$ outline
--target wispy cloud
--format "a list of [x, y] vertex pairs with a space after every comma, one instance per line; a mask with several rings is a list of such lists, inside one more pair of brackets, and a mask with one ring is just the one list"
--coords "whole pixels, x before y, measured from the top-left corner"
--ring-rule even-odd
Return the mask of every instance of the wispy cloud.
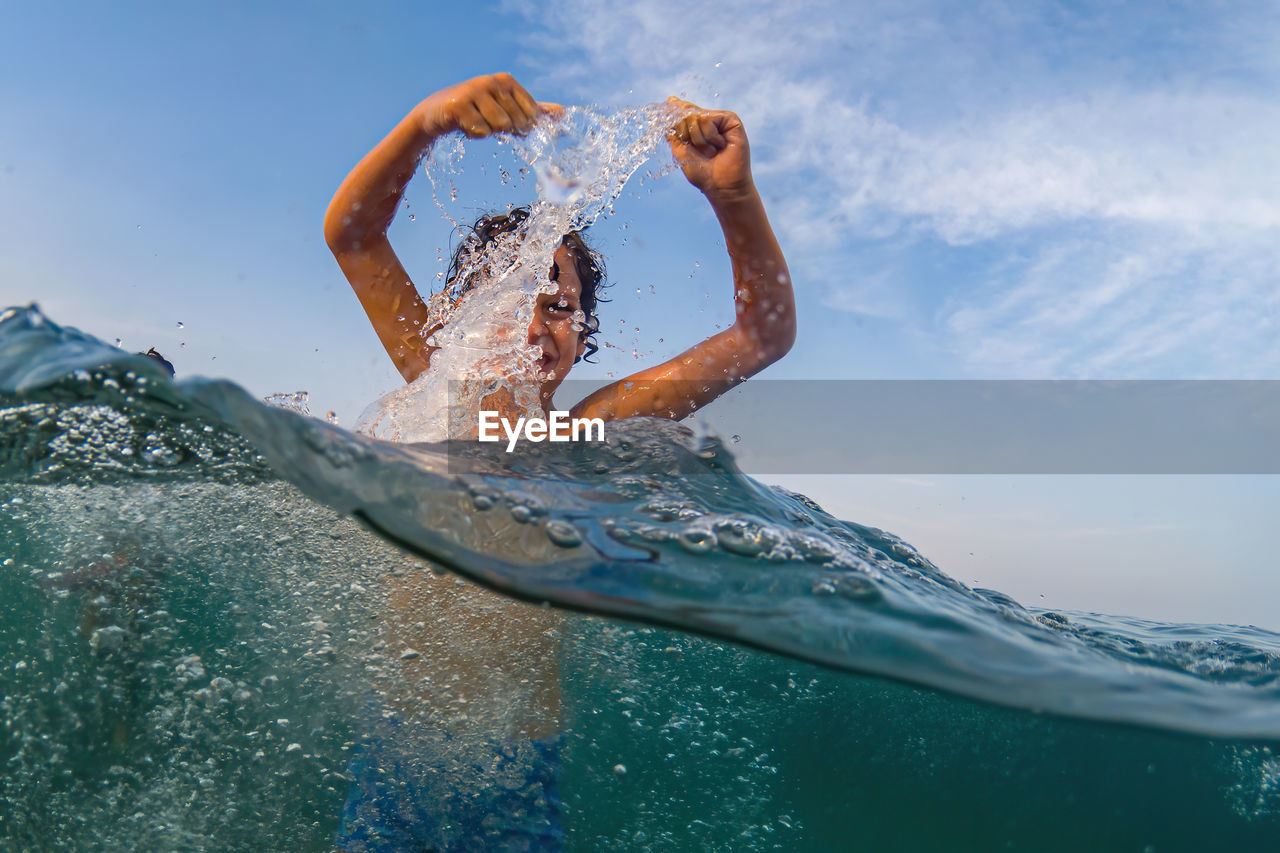
[[[810, 280], [826, 278], [825, 306], [883, 316], [902, 303], [888, 289], [906, 273], [889, 271], [851, 285], [830, 271], [884, 267], [857, 262], [870, 245], [905, 258], [924, 241], [954, 247], [957, 283], [932, 293], [939, 310], [917, 322], [946, 339], [973, 371], [1022, 375], [1255, 375], [1280, 368], [1276, 339], [1280, 220], [1280, 63], [1280, 17], [1268, 6], [1156, 5], [1071, 11], [1011, 3], [869, 2], [851, 8], [835, 2], [698, 4], [653, 0], [609, 8], [581, 0], [569, 0], [551, 9], [523, 13], [534, 26], [529, 60], [542, 70], [547, 84], [591, 99], [633, 103], [676, 91], [744, 115], [760, 179], [791, 194], [774, 212], [781, 235]], [[990, 247], [979, 264], [964, 248]]]
[[909, 310], [899, 288], [892, 287], [889, 273], [880, 273], [861, 277], [853, 283], [838, 283], [830, 286], [821, 302], [824, 306], [840, 311], [860, 314], [875, 318], [899, 320], [904, 318]]

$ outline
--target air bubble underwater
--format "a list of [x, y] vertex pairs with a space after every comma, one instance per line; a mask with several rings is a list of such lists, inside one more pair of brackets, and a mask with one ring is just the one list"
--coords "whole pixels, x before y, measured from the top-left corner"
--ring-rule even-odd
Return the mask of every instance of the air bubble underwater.
[[569, 522], [558, 520], [550, 520], [546, 526], [546, 532], [549, 539], [555, 544], [564, 548], [575, 548], [583, 543], [582, 537], [578, 530]]
[[[162, 692], [158, 713], [143, 720], [156, 737], [175, 736], [144, 753], [150, 764], [115, 762], [103, 790], [130, 794], [137, 778], [155, 780], [139, 799], [148, 806], [142, 823], [87, 796], [90, 808], [67, 809], [68, 800], [48, 801], [41, 781], [68, 768], [66, 756], [21, 766], [33, 774], [30, 821], [72, 815], [88, 845], [120, 837], [140, 848], [181, 849], [193, 833], [221, 839], [220, 849], [306, 849], [279, 826], [330, 826], [350, 782], [348, 763], [360, 736], [350, 721], [364, 720], [362, 687], [375, 680], [418, 685], [426, 682], [416, 667], [450, 645], [442, 641], [406, 644], [383, 633], [377, 612], [394, 590], [429, 607], [436, 596], [403, 589], [422, 573], [419, 564], [386, 555], [392, 551], [348, 519], [326, 513], [275, 481], [253, 488], [182, 482], [164, 489], [117, 488], [140, 503], [116, 502], [101, 489], [32, 490], [45, 502], [39, 517], [62, 525], [46, 532], [52, 548], [67, 546], [66, 524], [117, 529], [123, 517], [149, 519], [158, 527], [152, 552], [170, 587], [186, 590], [183, 611], [172, 605], [153, 627], [100, 623], [83, 639], [79, 611], [32, 626], [11, 671], [39, 678], [21, 685], [59, 709], [56, 696], [115, 694], [86, 679], [48, 679], [69, 646], [80, 642], [100, 664], [114, 662], [140, 636], [157, 640], [155, 680]], [[581, 705], [614, 726], [608, 737], [576, 742], [577, 797], [580, 816], [596, 808], [617, 819], [616, 848], [687, 829], [665, 818], [668, 798], [697, 796], [699, 842], [684, 849], [711, 849], [731, 837], [743, 848], [784, 846], [793, 840], [773, 833], [798, 824], [786, 790], [770, 787], [770, 777], [792, 781], [782, 756], [799, 741], [819, 738], [832, 775], [811, 788], [841, 809], [857, 807], [857, 792], [879, 783], [877, 769], [921, 779], [924, 794], [954, 753], [965, 755], [951, 770], [971, 788], [1015, 766], [1020, 751], [1052, 771], [1044, 777], [1005, 774], [1017, 784], [1028, 778], [1055, 784], [1052, 774], [1104, 749], [1072, 751], [1053, 746], [1072, 730], [1052, 727], [1041, 741], [1028, 734], [1046, 726], [1043, 715], [1010, 716], [904, 688], [837, 688], [833, 673], [691, 637], [623, 624], [592, 622], [572, 635], [569, 688], [592, 700]], [[783, 616], [854, 612], [859, 618], [836, 624], [848, 633], [842, 652], [862, 655], [887, 638], [872, 628], [906, 593], [927, 604], [934, 589], [947, 589], [911, 550], [892, 541], [872, 545], [876, 532], [842, 531], [868, 562], [858, 565], [844, 547], [791, 535], [784, 537], [748, 512], [717, 517], [665, 494], [653, 506], [670, 520], [602, 524], [612, 541], [666, 550], [653, 565], [672, 569], [660, 582], [628, 590], [639, 603], [678, 590], [668, 614], [689, 618], [722, 608], [740, 628], [753, 617], [731, 607], [725, 591], [774, 555], [809, 573], [763, 572], [763, 621], [776, 631]], [[1263, 822], [1278, 812], [1273, 773], [1258, 756], [1240, 747], [1239, 791], [1224, 785], [1208, 792], [1216, 807], [1220, 797]], [[929, 639], [952, 610], [974, 617], [973, 632], [985, 628], [972, 599], [957, 595], [904, 616], [914, 655], [887, 663], [936, 665]], [[1086, 630], [1065, 616], [1044, 620], [1026, 640], [1045, 654], [1035, 662], [1100, 654]], [[99, 414], [101, 440], [85, 440], [94, 430], [75, 415], [63, 463], [110, 446], [110, 417]], [[603, 466], [624, 498], [630, 489], [665, 491], [642, 470], [629, 482], [616, 475], [618, 464], [646, 460], [636, 449]], [[528, 514], [520, 533], [556, 546], [559, 518], [535, 514], [530, 503], [519, 504]], [[626, 758], [625, 795], [608, 801], [608, 771]], [[1003, 606], [988, 641], [1022, 624], [1014, 607]], [[447, 705], [459, 714], [478, 714], [477, 703], [444, 691]], [[769, 509], [768, 499], [747, 490], [733, 499], [761, 513]], [[625, 517], [625, 503], [591, 505], [611, 522]], [[111, 732], [94, 710], [80, 712], [88, 732]], [[188, 425], [194, 439], [217, 444], [212, 426]], [[318, 779], [324, 795], [303, 803], [296, 792]], [[788, 598], [777, 586], [795, 576], [806, 594]], [[617, 566], [582, 581], [593, 595]], [[11, 731], [39, 720], [5, 710]], [[64, 586], [49, 596], [52, 602], [82, 602]], [[236, 630], [246, 646], [219, 641], [218, 629]], [[1255, 677], [1267, 678], [1266, 653], [1255, 650]], [[904, 820], [918, 814], [920, 799], [898, 803]], [[194, 532], [174, 536], [169, 523], [179, 516]], [[254, 756], [242, 772], [222, 756]], [[487, 513], [499, 530], [509, 521], [505, 509]], [[313, 831], [316, 849], [328, 849], [328, 831]], [[956, 813], [992, 816], [982, 802]], [[162, 429], [148, 437], [163, 446], [174, 437]], [[698, 491], [697, 481], [677, 482], [665, 488]], [[805, 627], [820, 639], [825, 625], [814, 618]], [[203, 647], [185, 633], [200, 630], [210, 635]], [[1085, 743], [1105, 748], [1117, 742], [1108, 735]], [[27, 512], [31, 506], [16, 496], [7, 508]], [[947, 655], [964, 648], [966, 636], [958, 633]], [[102, 555], [101, 542], [86, 543], [84, 554]], [[330, 559], [330, 542], [352, 544]], [[339, 708], [330, 727], [315, 720]], [[1177, 659], [1158, 662], [1181, 676]], [[991, 756], [996, 772], [971, 756]], [[569, 525], [589, 533], [591, 518]], [[682, 563], [669, 556], [679, 550], [693, 555]], [[304, 528], [277, 533], [275, 523]], [[968, 661], [983, 674], [984, 657]], [[929, 630], [910, 631], [915, 617]], [[376, 483], [392, 480], [390, 465]], [[423, 488], [415, 497], [440, 497]], [[1120, 659], [1127, 672], [1139, 664]], [[872, 717], [878, 701], [884, 719]], [[811, 601], [820, 606], [789, 611]], [[894, 729], [895, 717], [911, 723]]]

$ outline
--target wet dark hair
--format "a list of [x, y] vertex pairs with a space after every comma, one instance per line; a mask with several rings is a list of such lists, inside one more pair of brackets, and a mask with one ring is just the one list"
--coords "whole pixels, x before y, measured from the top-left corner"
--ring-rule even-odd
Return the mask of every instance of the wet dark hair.
[[[488, 214], [477, 219], [454, 250], [446, 277], [445, 288], [453, 291], [458, 298], [475, 286], [480, 275], [480, 270], [472, 271], [463, 281], [459, 282], [462, 270], [472, 255], [488, 246], [502, 235], [515, 232], [524, 224], [530, 215], [530, 207], [522, 206], [514, 208], [505, 214]], [[588, 361], [599, 349], [593, 338], [599, 331], [599, 320], [595, 310], [599, 302], [609, 301], [599, 294], [606, 285], [606, 276], [603, 257], [587, 244], [579, 230], [566, 233], [559, 244], [568, 248], [574, 260], [575, 270], [581, 283], [580, 306], [586, 318], [581, 336], [586, 346], [585, 354], [574, 361]], [[559, 272], [554, 265], [549, 278], [555, 280]]]
[[156, 361], [166, 370], [170, 377], [174, 377], [176, 373], [174, 366], [162, 355], [153, 347], [145, 352], [140, 352], [137, 354], [149, 357]]

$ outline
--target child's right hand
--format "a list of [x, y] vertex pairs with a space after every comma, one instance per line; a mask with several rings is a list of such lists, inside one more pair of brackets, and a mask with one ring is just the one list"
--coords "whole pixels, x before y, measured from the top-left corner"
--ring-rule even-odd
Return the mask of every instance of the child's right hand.
[[503, 73], [480, 76], [442, 90], [428, 97], [417, 108], [423, 129], [434, 137], [458, 130], [473, 138], [487, 137], [495, 133], [527, 134], [542, 115], [559, 115], [564, 109], [557, 104], [536, 102], [511, 74]]

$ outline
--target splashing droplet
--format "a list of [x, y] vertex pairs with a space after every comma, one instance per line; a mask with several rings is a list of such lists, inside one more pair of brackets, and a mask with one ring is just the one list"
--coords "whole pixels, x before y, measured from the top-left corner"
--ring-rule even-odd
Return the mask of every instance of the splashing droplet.
[[836, 592], [843, 597], [855, 601], [871, 601], [879, 599], [881, 595], [879, 588], [869, 579], [855, 575], [846, 575], [837, 579], [834, 584]]
[[549, 539], [558, 546], [567, 548], [576, 547], [582, 543], [582, 538], [576, 527], [567, 522], [559, 520], [552, 520], [547, 523], [546, 530]]
[[688, 552], [697, 554], [708, 553], [716, 549], [717, 543], [717, 538], [711, 531], [696, 527], [683, 530], [677, 537], [678, 544]]

